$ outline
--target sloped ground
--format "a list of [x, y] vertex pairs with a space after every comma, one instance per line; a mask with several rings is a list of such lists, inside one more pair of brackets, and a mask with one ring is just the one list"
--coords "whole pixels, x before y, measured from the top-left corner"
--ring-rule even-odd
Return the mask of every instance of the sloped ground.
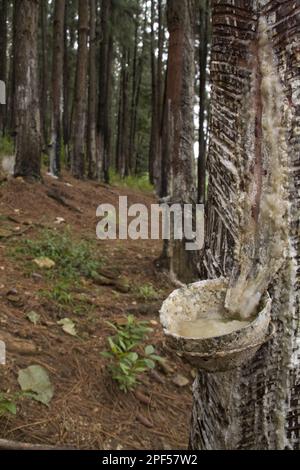
[[[55, 393], [49, 408], [29, 398], [17, 399], [17, 416], [1, 416], [0, 421], [0, 438], [49, 445], [67, 445], [83, 449], [175, 449], [187, 447], [191, 404], [191, 389], [194, 371], [178, 357], [169, 355], [164, 349], [162, 332], [158, 320], [158, 310], [162, 301], [173, 288], [165, 275], [156, 271], [155, 262], [161, 252], [161, 243], [157, 241], [95, 241], [96, 209], [100, 203], [118, 204], [118, 196], [127, 194], [129, 204], [137, 202], [149, 205], [154, 201], [152, 195], [134, 191], [74, 180], [67, 174], [60, 180], [54, 180], [45, 176], [43, 184], [30, 185], [21, 179], [4, 181], [0, 187], [0, 331], [7, 344], [7, 365], [0, 367], [0, 391], [13, 394], [20, 390], [17, 381], [18, 371], [33, 364], [41, 365], [46, 369], [55, 388]], [[52, 299], [58, 279], [50, 279], [37, 267], [33, 270], [31, 260], [14, 253], [25, 240], [36, 240], [45, 229], [55, 232], [67, 230], [72, 238], [90, 243], [96, 258], [101, 260], [101, 276], [112, 280], [111, 285], [82, 278], [80, 288], [71, 286], [72, 303], [63, 305]], [[149, 341], [161, 356], [167, 358], [168, 369], [157, 367], [154, 372], [145, 373], [136, 393], [123, 394], [112, 380], [105, 367], [105, 361], [100, 354], [106, 347], [106, 337], [113, 333], [105, 321], [121, 322], [128, 313], [133, 313], [138, 319], [150, 321], [154, 331]], [[79, 336], [73, 337], [63, 332], [57, 321], [64, 317], [72, 318]], [[40, 315], [40, 322], [34, 326], [26, 316], [32, 310]], [[189, 380], [187, 386], [178, 386], [173, 382], [179, 374]], [[65, 223], [57, 224], [56, 217], [65, 219]]]

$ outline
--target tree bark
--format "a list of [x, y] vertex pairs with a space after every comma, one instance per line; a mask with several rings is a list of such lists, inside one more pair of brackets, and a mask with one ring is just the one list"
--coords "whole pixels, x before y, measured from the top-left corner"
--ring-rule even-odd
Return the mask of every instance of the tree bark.
[[154, 184], [155, 161], [157, 153], [157, 122], [158, 118], [157, 113], [157, 91], [156, 70], [157, 66], [155, 52], [155, 32], [154, 28], [155, 18], [155, 0], [151, 0], [151, 105], [152, 109], [151, 114], [151, 132], [149, 150], [149, 178], [151, 183]]
[[114, 15], [112, 1], [110, 0], [103, 0], [101, 14], [101, 24], [102, 40], [100, 48], [99, 71], [99, 92], [98, 115], [98, 123], [97, 127], [100, 155], [102, 166], [102, 173], [105, 182], [109, 183], [110, 150], [110, 132], [109, 127], [110, 117], [112, 66], [113, 40], [111, 24]]
[[128, 97], [129, 75], [129, 54], [128, 50], [124, 46], [122, 57], [122, 61], [120, 81], [120, 101], [119, 105], [118, 126], [118, 132], [117, 155], [116, 162], [117, 160], [117, 170], [122, 178], [128, 175], [129, 171], [128, 161], [129, 159], [128, 153], [129, 147], [129, 129], [128, 114], [129, 106]]
[[[168, 178], [166, 191], [170, 198], [170, 203], [175, 202], [182, 204], [195, 202], [195, 182], [194, 159], [194, 128], [193, 117], [194, 95], [194, 2], [190, 0], [168, 0], [167, 7], [167, 14], [169, 34], [169, 49], [163, 132], [164, 169], [165, 173], [163, 179]], [[162, 260], [164, 265], [169, 263], [171, 274], [176, 276], [180, 281], [191, 282], [197, 275], [194, 256], [194, 252], [185, 251], [185, 239], [181, 240], [171, 240], [168, 246], [167, 260]], [[166, 249], [163, 254], [165, 258]]]
[[48, 11], [47, 2], [40, 2], [40, 24], [41, 46], [40, 57], [41, 55], [40, 66], [40, 88], [41, 118], [42, 140], [42, 145], [45, 150], [47, 150], [48, 142], [48, 118], [47, 114], [48, 110], [48, 80], [49, 74], [48, 70], [49, 66], [48, 55], [48, 18], [47, 20]]
[[[299, 376], [300, 372], [299, 325], [299, 193], [297, 189], [299, 182], [298, 160], [299, 150], [300, 99], [299, 94], [299, 63], [297, 41], [300, 31], [299, 17], [300, 2], [283, 2], [264, 0], [253, 2], [242, 0], [238, 2], [213, 0], [212, 5], [212, 25], [213, 29], [211, 75], [212, 85], [211, 103], [210, 142], [208, 160], [209, 184], [207, 208], [205, 266], [203, 276], [213, 278], [223, 275], [230, 276], [234, 267], [236, 248], [240, 238], [241, 199], [253, 201], [253, 220], [257, 220], [260, 213], [260, 199], [265, 190], [266, 180], [273, 169], [272, 158], [268, 144], [270, 137], [266, 132], [266, 112], [271, 112], [263, 106], [269, 84], [275, 84], [277, 92], [273, 97], [273, 106], [287, 145], [278, 142], [288, 178], [286, 191], [290, 206], [289, 218], [285, 222], [289, 235], [290, 248], [284, 265], [277, 275], [270, 289], [272, 300], [272, 321], [276, 328], [276, 333], [273, 339], [263, 346], [249, 362], [240, 368], [230, 372], [216, 373], [199, 372], [194, 385], [194, 401], [190, 445], [194, 449], [300, 449]], [[271, 52], [268, 63], [263, 69], [260, 57], [260, 47], [268, 47]], [[263, 18], [267, 23], [267, 40], [260, 41], [258, 23]], [[252, 192], [246, 192], [252, 186]]]
[[154, 185], [158, 193], [161, 183], [161, 136], [162, 102], [162, 77], [163, 73], [162, 66], [164, 36], [163, 15], [163, 9], [162, 0], [158, 0], [157, 6], [158, 12], [158, 30], [157, 53], [157, 61], [156, 58], [156, 46], [154, 26], [155, 20], [155, 2], [152, 0], [151, 7], [152, 26], [151, 29], [151, 71], [152, 93], [152, 105], [151, 128], [151, 134], [149, 152], [149, 168], [150, 180]]
[[[7, 22], [8, 4], [7, 0], [1, 0], [0, 5], [0, 80], [7, 84]], [[5, 131], [6, 111], [6, 106], [2, 105], [0, 108], [0, 134], [4, 135]]]
[[129, 174], [133, 173], [135, 166], [135, 154], [136, 150], [135, 147], [136, 115], [136, 107], [138, 84], [138, 67], [137, 69], [138, 61], [138, 37], [139, 29], [138, 14], [135, 17], [135, 24], [134, 43], [133, 52], [132, 75], [131, 102], [130, 113], [130, 126], [129, 149]]
[[61, 162], [62, 130], [62, 115], [63, 93], [64, 60], [64, 28], [65, 24], [64, 20], [65, 8], [65, 0], [56, 0], [54, 7], [53, 36], [53, 50], [52, 73], [52, 99], [51, 124], [52, 130], [50, 160], [50, 173], [55, 176], [58, 176], [60, 172]]
[[205, 122], [206, 112], [207, 110], [206, 87], [208, 44], [208, 34], [209, 12], [209, 0], [204, 0], [201, 5], [200, 10], [200, 23], [199, 46], [199, 69], [200, 75], [199, 98], [199, 144], [198, 167], [198, 201], [201, 205], [205, 203], [206, 193], [206, 143]]
[[89, 92], [88, 115], [87, 147], [88, 165], [88, 174], [89, 178], [99, 180], [101, 177], [101, 173], [99, 149], [97, 138], [97, 79], [96, 56], [97, 52], [96, 39], [96, 0], [90, 0], [90, 39], [89, 62]]
[[15, 10], [15, 42], [14, 53], [15, 83], [14, 110], [16, 129], [16, 161], [14, 171], [14, 176], [22, 176], [31, 179], [40, 179], [41, 151], [41, 138], [40, 119], [39, 96], [38, 71], [38, 47], [37, 40], [38, 36], [39, 0], [15, 0], [14, 6]]
[[75, 94], [74, 111], [73, 142], [71, 170], [74, 177], [81, 179], [84, 177], [85, 169], [85, 141], [87, 97], [87, 80], [88, 58], [88, 41], [89, 19], [89, 5], [88, 0], [79, 0], [79, 15], [78, 38], [78, 50], [76, 76]]

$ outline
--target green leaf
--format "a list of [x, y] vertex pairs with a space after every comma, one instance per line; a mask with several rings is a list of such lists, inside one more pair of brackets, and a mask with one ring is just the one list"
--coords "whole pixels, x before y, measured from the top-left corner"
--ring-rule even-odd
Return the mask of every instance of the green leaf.
[[132, 362], [136, 362], [137, 361], [139, 356], [138, 355], [137, 353], [133, 352], [127, 354], [127, 358]]
[[150, 359], [163, 363], [165, 362], [165, 359], [157, 355], [153, 354], [151, 356], [150, 354]]
[[153, 354], [155, 351], [154, 347], [151, 345], [147, 345], [149, 346], [146, 346], [145, 350], [145, 354], [148, 356]]
[[45, 368], [38, 365], [32, 365], [25, 369], [20, 369], [18, 376], [18, 382], [22, 390], [26, 392], [35, 392], [32, 398], [48, 406], [54, 394], [54, 388], [50, 381], [48, 373]]
[[0, 403], [0, 415], [7, 412], [13, 415], [16, 415], [17, 411], [16, 404], [13, 402], [9, 400], [2, 400], [1, 398]]
[[120, 363], [120, 367], [122, 371], [123, 371], [125, 375], [128, 375], [129, 374], [129, 370], [128, 365], [127, 367], [124, 363]]
[[105, 351], [103, 352], [101, 352], [100, 355], [105, 358], [109, 358], [109, 359], [113, 358], [113, 354], [109, 352]]
[[146, 358], [148, 359], [144, 359], [144, 361], [146, 365], [149, 369], [154, 369], [155, 367], [155, 362], [153, 360]]

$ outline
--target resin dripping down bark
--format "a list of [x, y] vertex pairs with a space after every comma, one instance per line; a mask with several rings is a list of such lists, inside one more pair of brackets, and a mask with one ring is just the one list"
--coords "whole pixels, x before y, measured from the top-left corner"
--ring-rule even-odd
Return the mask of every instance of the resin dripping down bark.
[[[258, 28], [258, 59], [257, 63], [259, 70], [255, 72], [256, 87], [259, 80], [261, 106], [255, 106], [256, 111], [255, 122], [261, 124], [260, 132], [256, 132], [254, 180], [254, 185], [248, 187], [248, 193], [241, 199], [244, 220], [241, 228], [241, 232], [238, 249], [239, 276], [231, 284], [226, 296], [225, 307], [231, 315], [238, 315], [242, 318], [249, 318], [255, 311], [263, 294], [274, 277], [281, 267], [288, 254], [289, 246], [288, 227], [287, 223], [288, 205], [286, 193], [287, 176], [286, 172], [287, 164], [287, 150], [285, 136], [285, 130], [282, 126], [283, 96], [280, 83], [275, 68], [273, 55], [268, 36], [266, 20], [261, 17]], [[265, 167], [261, 169], [265, 175], [262, 180], [258, 170], [258, 158], [257, 151], [262, 152], [264, 156]], [[254, 205], [250, 204], [254, 198]]]

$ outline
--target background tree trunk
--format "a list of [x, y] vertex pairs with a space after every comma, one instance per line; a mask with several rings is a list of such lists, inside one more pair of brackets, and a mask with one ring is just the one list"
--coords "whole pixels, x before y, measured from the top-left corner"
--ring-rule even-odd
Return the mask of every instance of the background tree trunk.
[[[8, 4], [8, 0], [1, 0], [0, 3], [0, 78], [6, 85], [7, 81], [7, 22]], [[1, 105], [0, 108], [0, 134], [4, 135], [5, 131], [6, 110], [6, 106]]]
[[204, 205], [206, 196], [206, 143], [205, 120], [207, 109], [207, 103], [206, 94], [207, 96], [206, 86], [208, 45], [209, 23], [209, 0], [205, 0], [201, 2], [200, 11], [200, 23], [199, 46], [199, 70], [200, 74], [199, 97], [199, 144], [198, 167], [198, 202]]
[[[300, 202], [297, 189], [299, 181], [299, 111], [300, 107], [299, 86], [299, 64], [297, 42], [300, 33], [299, 12], [300, 3], [261, 0], [256, 3], [243, 0], [236, 7], [231, 0], [216, 1], [212, 2], [213, 35], [211, 73], [212, 83], [210, 141], [208, 168], [210, 174], [206, 226], [205, 277], [213, 278], [222, 275], [230, 276], [233, 268], [235, 248], [239, 238], [239, 217], [240, 197], [248, 183], [255, 183], [256, 193], [263, 191], [266, 176], [272, 169], [272, 156], [269, 152], [263, 126], [266, 111], [263, 106], [263, 87], [267, 82], [262, 80], [262, 70], [259, 58], [258, 16], [266, 19], [268, 28], [268, 45], [274, 56], [274, 72], [271, 71], [268, 83], [280, 80], [283, 98], [279, 114], [289, 147], [281, 152], [287, 161], [289, 178], [288, 192], [291, 206], [288, 224], [291, 248], [289, 256], [270, 289], [272, 300], [272, 321], [276, 327], [276, 336], [260, 349], [253, 359], [242, 367], [232, 372], [208, 373], [200, 371], [194, 385], [194, 402], [190, 445], [194, 449], [300, 449], [299, 376], [300, 372], [299, 329], [299, 213]], [[270, 70], [273, 58], [264, 72]]]
[[42, 143], [43, 148], [47, 151], [48, 141], [48, 98], [49, 60], [48, 58], [49, 54], [48, 47], [49, 49], [48, 38], [48, 6], [47, 2], [42, 1], [40, 4], [40, 34], [41, 38], [40, 55], [40, 92], [41, 114]]
[[52, 98], [51, 123], [52, 131], [50, 159], [50, 173], [57, 176], [60, 172], [60, 166], [62, 138], [62, 125], [63, 91], [64, 61], [64, 28], [65, 24], [64, 20], [65, 8], [65, 0], [56, 0], [54, 8], [53, 35], [53, 50], [52, 73]]
[[[165, 102], [163, 137], [164, 166], [166, 161], [170, 172], [164, 169], [168, 182], [167, 193], [170, 197], [170, 201], [183, 204], [195, 202], [194, 186], [195, 182], [194, 159], [194, 125], [193, 118], [194, 96], [194, 26], [195, 6], [193, 0], [168, 0], [167, 7], [167, 14], [169, 34], [169, 50], [166, 93]], [[170, 261], [170, 270], [180, 281], [191, 282], [197, 275], [194, 256], [194, 252], [185, 251], [185, 240], [180, 241], [172, 240], [169, 244], [167, 257]]]
[[111, 82], [112, 76], [112, 65], [113, 43], [112, 33], [113, 9], [111, 0], [103, 0], [101, 10], [101, 27], [102, 39], [100, 49], [99, 72], [99, 81], [98, 126], [97, 125], [99, 143], [99, 147], [102, 164], [102, 169], [104, 181], [108, 183], [109, 181], [110, 149], [109, 135], [110, 109]]
[[33, 179], [40, 179], [41, 145], [40, 112], [39, 101], [38, 70], [38, 31], [39, 9], [40, 5], [38, 0], [15, 0], [14, 6], [15, 10], [15, 36], [14, 59], [15, 80], [14, 101], [14, 111], [16, 130], [16, 160], [14, 172], [15, 176], [21, 176]]
[[97, 56], [96, 33], [96, 0], [90, 0], [90, 39], [89, 62], [89, 92], [88, 115], [87, 147], [88, 165], [88, 176], [92, 179], [100, 179], [101, 173], [99, 151], [97, 140], [97, 73], [96, 62]]
[[78, 50], [76, 76], [74, 112], [73, 140], [72, 159], [72, 165], [71, 167], [73, 176], [77, 178], [83, 178], [85, 170], [85, 140], [86, 121], [87, 87], [88, 52], [88, 41], [89, 19], [89, 4], [88, 0], [79, 0], [79, 15], [78, 38]]

